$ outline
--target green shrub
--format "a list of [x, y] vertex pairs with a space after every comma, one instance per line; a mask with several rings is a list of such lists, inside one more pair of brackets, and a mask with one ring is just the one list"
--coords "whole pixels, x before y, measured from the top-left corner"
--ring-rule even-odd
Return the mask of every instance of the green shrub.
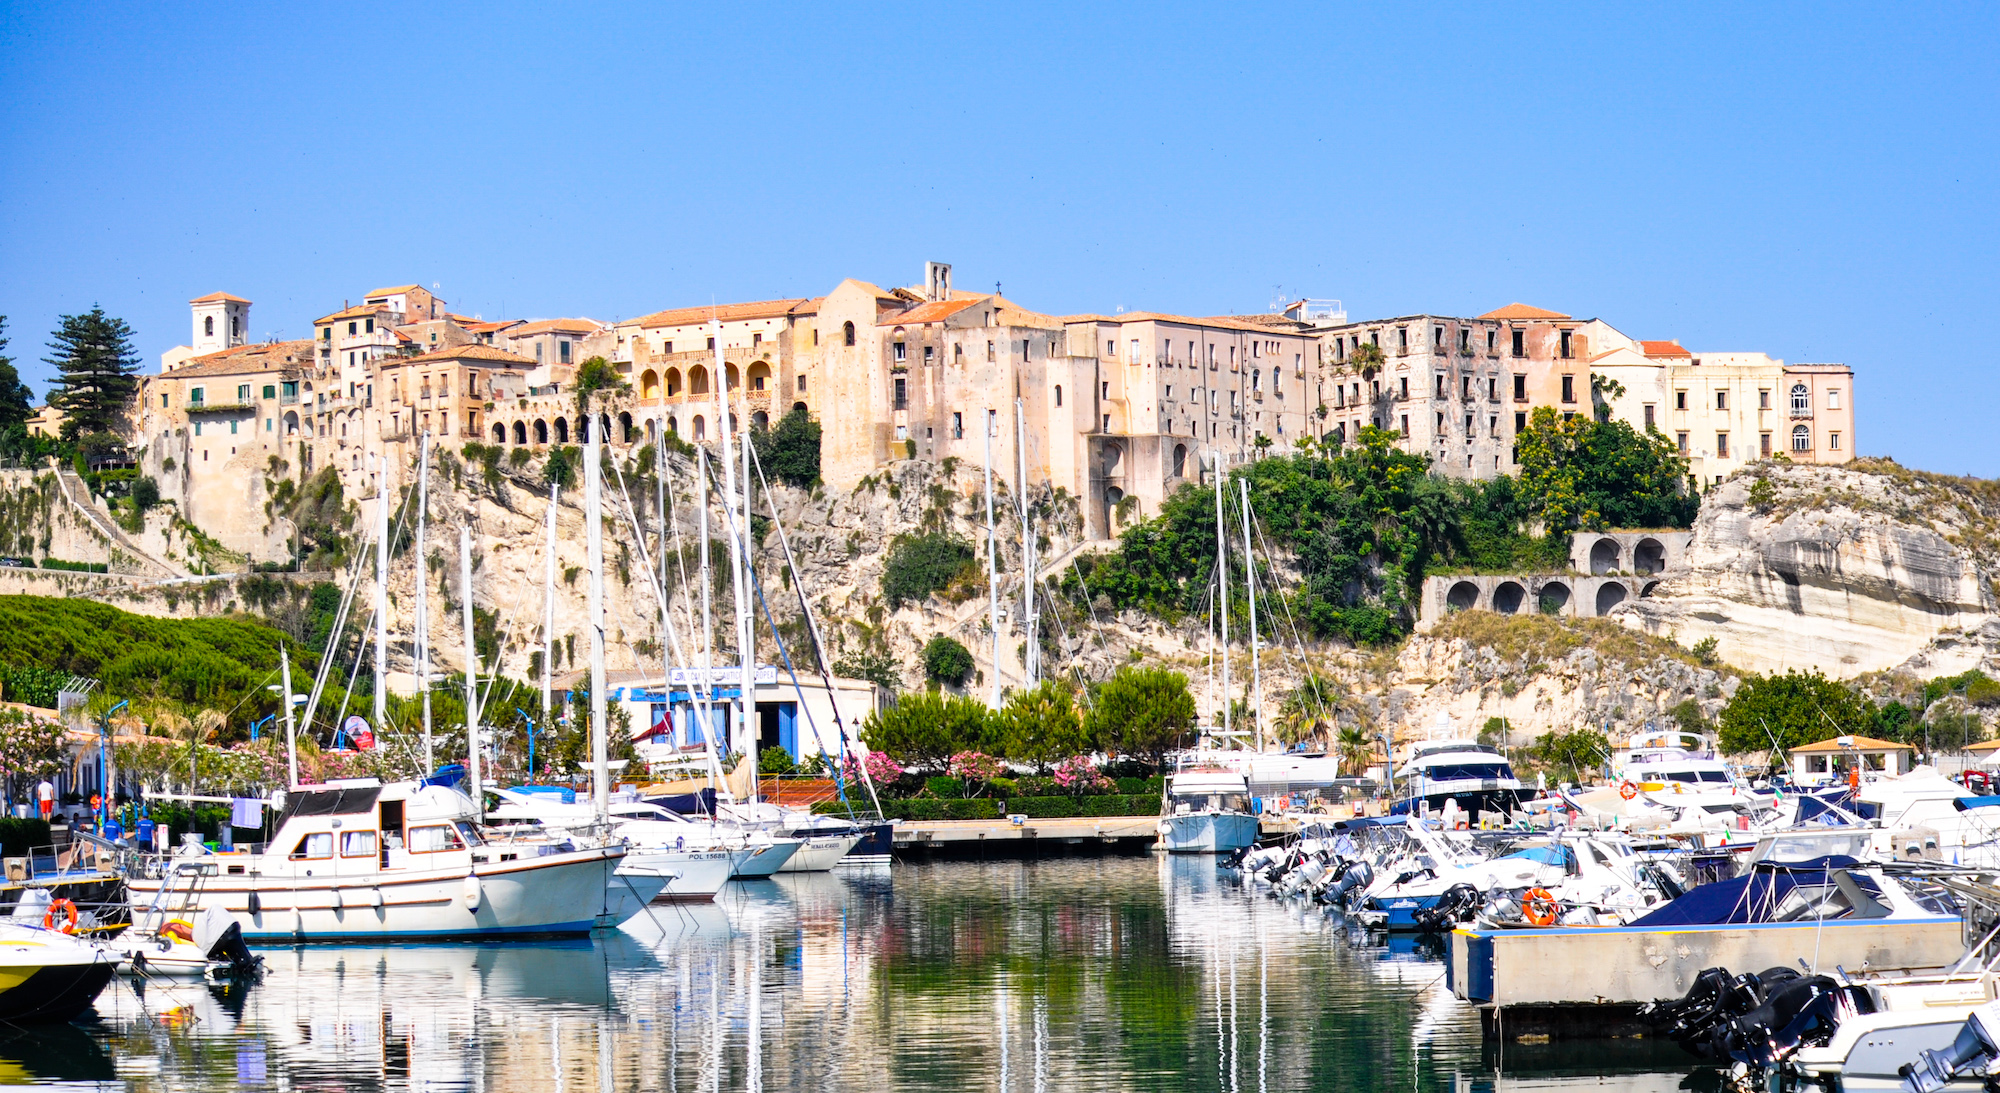
[[[1000, 816], [998, 809], [999, 802], [991, 798], [957, 799], [913, 798], [881, 801], [884, 818], [917, 821], [995, 819]], [[845, 815], [848, 805], [838, 801], [827, 801], [812, 806], [816, 814]]]
[[974, 551], [969, 543], [945, 533], [934, 532], [898, 536], [891, 542], [882, 577], [882, 589], [890, 609], [897, 609], [908, 603], [919, 602], [946, 588], [960, 572], [974, 567]]
[[1004, 801], [1006, 813], [1043, 819], [1081, 817], [1116, 817], [1157, 815], [1160, 810], [1160, 798], [1152, 794], [1102, 794], [1077, 797], [1059, 796], [1010, 798]]
[[109, 572], [107, 563], [81, 562], [75, 562], [52, 558], [43, 558], [40, 563], [41, 568], [49, 570], [100, 573]]
[[821, 426], [802, 408], [795, 408], [778, 421], [775, 427], [767, 430], [753, 428], [752, 439], [756, 457], [767, 476], [801, 489], [809, 489], [820, 481], [821, 457]]
[[965, 797], [965, 782], [960, 778], [945, 776], [935, 776], [925, 779], [925, 789], [931, 796], [942, 799], [956, 799]]
[[17, 857], [27, 855], [32, 848], [49, 846], [52, 841], [49, 824], [38, 818], [21, 819], [13, 817], [0, 817], [0, 854]]
[[2000, 681], [1982, 677], [1968, 684], [1965, 694], [1967, 702], [1974, 706], [1984, 708], [2000, 705]]
[[949, 635], [939, 634], [930, 639], [921, 652], [927, 680], [956, 687], [962, 686], [974, 670], [973, 656], [966, 646]]

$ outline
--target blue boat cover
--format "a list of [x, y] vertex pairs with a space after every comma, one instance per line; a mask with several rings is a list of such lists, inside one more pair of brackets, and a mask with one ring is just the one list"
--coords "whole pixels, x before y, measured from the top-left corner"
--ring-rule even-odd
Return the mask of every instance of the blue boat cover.
[[1573, 851], [1568, 846], [1547, 846], [1530, 848], [1506, 855], [1504, 859], [1522, 859], [1535, 861], [1540, 864], [1561, 866], [1568, 870], [1574, 863]]
[[703, 789], [697, 793], [661, 796], [645, 798], [646, 802], [686, 816], [707, 815], [714, 815], [716, 810], [716, 794], [714, 789]]
[[1953, 803], [1955, 808], [1960, 811], [1964, 811], [1976, 808], [2000, 806], [2000, 796], [1976, 796], [1978, 797], [1960, 798], [1954, 799]]
[[453, 763], [441, 767], [431, 775], [423, 779], [421, 784], [425, 786], [437, 786], [447, 788], [454, 788], [468, 779], [467, 769], [463, 764]]
[[1795, 825], [1814, 824], [1824, 826], [1844, 826], [1852, 824], [1857, 818], [1838, 805], [1819, 796], [1805, 795], [1798, 799]]
[[[1852, 857], [1831, 855], [1793, 863], [1758, 863], [1750, 874], [1697, 887], [1629, 924], [1634, 927], [1740, 924], [1770, 921], [1770, 913], [1798, 886], [1824, 887], [1832, 883], [1831, 874], [1858, 864]], [[1852, 878], [1869, 895], [1879, 895], [1872, 881], [1859, 875]]]

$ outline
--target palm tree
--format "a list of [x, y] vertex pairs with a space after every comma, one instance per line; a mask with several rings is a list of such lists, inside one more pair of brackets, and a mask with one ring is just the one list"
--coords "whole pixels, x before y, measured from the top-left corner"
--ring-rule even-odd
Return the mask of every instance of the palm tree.
[[1358, 776], [1372, 756], [1373, 742], [1362, 727], [1355, 725], [1341, 728], [1338, 735], [1337, 742], [1341, 762], [1348, 767], [1350, 775]]

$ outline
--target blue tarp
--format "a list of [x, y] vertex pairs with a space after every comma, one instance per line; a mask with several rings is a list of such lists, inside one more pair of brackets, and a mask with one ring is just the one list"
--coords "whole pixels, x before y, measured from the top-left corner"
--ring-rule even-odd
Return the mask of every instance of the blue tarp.
[[454, 788], [468, 779], [467, 768], [462, 764], [455, 763], [440, 767], [435, 773], [423, 779], [421, 784], [425, 786], [438, 786], [446, 788]]
[[2000, 806], [2000, 796], [1979, 796], [1966, 798], [1958, 798], [1953, 801], [1955, 809], [1962, 811], [1978, 808]]
[[714, 815], [716, 810], [716, 792], [712, 789], [703, 789], [697, 793], [645, 798], [646, 803], [652, 804], [683, 815]]
[[1503, 856], [1507, 859], [1525, 859], [1548, 865], [1557, 865], [1569, 869], [1574, 861], [1574, 854], [1568, 846], [1548, 846], [1527, 849]]
[[[1629, 924], [1634, 927], [1740, 924], [1769, 921], [1769, 914], [1798, 886], [1824, 887], [1832, 882], [1832, 873], [1858, 865], [1854, 858], [1832, 855], [1784, 865], [1760, 862], [1749, 875], [1700, 886]], [[1878, 894], [1870, 880], [1855, 875], [1855, 882], [1872, 895]]]
[[1815, 824], [1825, 826], [1844, 826], [1852, 824], [1856, 817], [1835, 804], [1817, 796], [1808, 795], [1798, 798], [1795, 825]]

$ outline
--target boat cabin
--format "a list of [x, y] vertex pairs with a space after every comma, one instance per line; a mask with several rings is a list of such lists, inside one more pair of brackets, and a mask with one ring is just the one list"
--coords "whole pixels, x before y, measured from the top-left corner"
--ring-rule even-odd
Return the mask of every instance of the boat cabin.
[[1222, 769], [1183, 769], [1175, 772], [1168, 784], [1169, 811], [1179, 814], [1203, 811], [1249, 812], [1250, 802], [1247, 781], [1240, 772]]
[[469, 867], [485, 843], [476, 825], [477, 813], [471, 800], [456, 790], [407, 782], [384, 785], [373, 779], [357, 779], [299, 787], [285, 793], [271, 840], [257, 851], [214, 856], [224, 875], [327, 877], [357, 876], [391, 870]]

